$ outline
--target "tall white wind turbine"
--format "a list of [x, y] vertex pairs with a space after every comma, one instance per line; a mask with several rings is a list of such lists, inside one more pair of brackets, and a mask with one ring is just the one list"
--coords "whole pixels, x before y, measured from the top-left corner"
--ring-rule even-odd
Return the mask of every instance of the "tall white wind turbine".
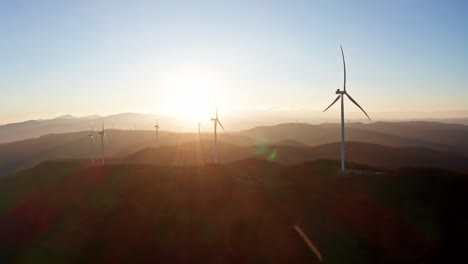
[[99, 134], [101, 139], [101, 164], [104, 165], [104, 142], [106, 139], [104, 124], [103, 119], [102, 122], [102, 130], [98, 132], [100, 133]]
[[219, 124], [224, 131], [224, 128], [219, 120], [218, 116], [217, 107], [216, 108], [216, 116], [215, 118], [211, 118], [211, 122], [212, 120], [214, 123], [214, 162], [217, 163], [218, 161], [218, 152], [217, 135], [217, 125]]
[[344, 72], [344, 83], [343, 90], [337, 89], [335, 93], [339, 95], [336, 98], [323, 112], [327, 110], [340, 99], [341, 99], [341, 173], [344, 173], [345, 169], [345, 134], [344, 113], [344, 96], [346, 95], [349, 99], [353, 103], [361, 110], [362, 110], [369, 120], [371, 120], [369, 116], [361, 106], [347, 93], [346, 88], [346, 72], [345, 59], [343, 49], [341, 45], [340, 45], [342, 56]]
[[156, 135], [156, 148], [158, 145], [158, 131], [160, 127], [159, 128], [158, 122], [158, 120], [155, 125], [154, 124]]
[[91, 164], [94, 164], [94, 129], [92, 121], [91, 124], [91, 130], [89, 135], [88, 133], [89, 141], [89, 146], [90, 156]]

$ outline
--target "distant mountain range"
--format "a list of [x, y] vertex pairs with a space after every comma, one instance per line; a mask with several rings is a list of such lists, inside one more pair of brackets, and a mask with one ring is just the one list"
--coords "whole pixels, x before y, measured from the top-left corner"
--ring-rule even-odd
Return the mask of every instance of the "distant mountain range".
[[[450, 124], [431, 122], [377, 122], [369, 124], [353, 123], [346, 123], [346, 141], [364, 142], [395, 147], [423, 147], [446, 151], [468, 154], [468, 126], [455, 124]], [[328, 124], [312, 125], [301, 123], [290, 123], [271, 126], [256, 127], [239, 133], [265, 143], [277, 142], [284, 140], [294, 140], [306, 144], [310, 146], [314, 146], [341, 141], [341, 132], [339, 124]]]
[[85, 131], [91, 131], [91, 124], [94, 124], [94, 131], [101, 130], [101, 122], [104, 122], [106, 129], [137, 130], [153, 130], [157, 118], [162, 125], [163, 129], [176, 129], [179, 125], [177, 120], [163, 116], [156, 117], [155, 115], [134, 113], [123, 113], [121, 114], [111, 115], [102, 117], [97, 115], [82, 117], [76, 117], [69, 115], [61, 116], [53, 119], [33, 120], [17, 123], [8, 124], [0, 126], [0, 143], [16, 141], [25, 139], [36, 138], [44, 135]]
[[[94, 123], [94, 129], [98, 131], [101, 127], [101, 121], [104, 121], [105, 127], [110, 129], [131, 130], [153, 130], [156, 120], [159, 120], [160, 125], [163, 130], [176, 132], [185, 131], [197, 131], [196, 121], [193, 126], [187, 127], [187, 123], [173, 117], [160, 115], [133, 113], [122, 113], [113, 115], [105, 116], [94, 115], [82, 117], [77, 117], [70, 115], [65, 115], [50, 119], [31, 120], [23, 122], [0, 125], [0, 143], [11, 142], [26, 139], [35, 138], [49, 134], [67, 133], [74, 132], [87, 131], [91, 129], [91, 123]], [[468, 118], [450, 118], [446, 119], [431, 119], [424, 122], [408, 121], [379, 122], [370, 124], [348, 123], [347, 126], [354, 126], [355, 128], [388, 134], [390, 132], [386, 128], [397, 129], [404, 127], [409, 123], [412, 128], [419, 127], [425, 130], [425, 124], [433, 124], [434, 128], [453, 128], [457, 130], [463, 127], [460, 124], [468, 125]], [[228, 130], [232, 131], [231, 127], [254, 127], [246, 124], [262, 124], [269, 123], [262, 119], [257, 122], [250, 120], [243, 122], [236, 122], [231, 126], [227, 123], [223, 123]], [[308, 127], [309, 130], [318, 129], [326, 132], [326, 128], [334, 125], [330, 124], [313, 125], [305, 123], [293, 123], [298, 126], [291, 128]], [[205, 126], [202, 130], [211, 132], [211, 126]], [[208, 119], [204, 121], [201, 120], [204, 125], [209, 123]], [[321, 142], [319, 139], [319, 144], [335, 142]], [[388, 127], [381, 124], [393, 124]], [[282, 137], [284, 140], [295, 139]], [[272, 126], [276, 129], [280, 129], [282, 127]], [[261, 129], [252, 129], [257, 132]], [[405, 133], [399, 136], [406, 137]], [[359, 141], [352, 138], [350, 139], [354, 141]], [[379, 128], [385, 128], [383, 131]], [[350, 137], [353, 133], [350, 131]]]
[[[0, 175], [20, 169], [27, 168], [45, 160], [66, 159], [91, 159], [91, 147], [92, 147], [95, 160], [100, 159], [101, 144], [99, 135], [94, 132], [94, 143], [92, 146], [88, 135], [88, 131], [57, 134], [51, 134], [35, 138], [8, 143], [0, 144]], [[106, 130], [105, 157], [123, 157], [134, 153], [143, 149], [155, 146], [155, 131], [141, 131], [113, 130]], [[198, 134], [182, 133], [176, 133], [161, 131], [159, 133], [159, 141], [162, 146], [167, 145], [175, 146], [196, 140], [198, 140]], [[238, 146], [247, 146], [254, 145], [255, 141], [245, 136], [225, 134], [219, 136], [220, 141], [234, 144]], [[212, 139], [212, 135], [208, 134], [202, 134], [202, 139], [207, 142]]]
[[[430, 122], [377, 122], [372, 124], [349, 123], [346, 130], [347, 150], [347, 160], [381, 167], [422, 166], [440, 167], [450, 169], [464, 170], [468, 160], [468, 126]], [[226, 162], [251, 157], [259, 157], [287, 164], [292, 164], [314, 159], [339, 159], [339, 150], [340, 130], [338, 124], [328, 124], [314, 125], [299, 123], [291, 123], [271, 126], [263, 126], [237, 132], [223, 132], [219, 134], [221, 158]], [[35, 138], [0, 144], [0, 175], [26, 168], [46, 160], [63, 159], [91, 159], [91, 147], [87, 131], [45, 135]], [[199, 140], [198, 133], [179, 133], [160, 131], [160, 148], [157, 155], [160, 161], [166, 160], [165, 164], [169, 164], [168, 159], [183, 161], [176, 155], [186, 155], [186, 163], [194, 163], [194, 159], [187, 152], [196, 151], [196, 147], [202, 148], [204, 153], [203, 157], [197, 153], [199, 161], [211, 162], [212, 155], [213, 135], [210, 131], [201, 135], [202, 144], [196, 145]], [[104, 155], [109, 158], [122, 158], [143, 150], [151, 152], [150, 148], [155, 147], [155, 131], [108, 129]], [[95, 117], [86, 117], [87, 121], [72, 122], [77, 118], [69, 117], [61, 117], [51, 122], [62, 128], [68, 125], [71, 130], [78, 123], [89, 125], [90, 120], [101, 121]], [[98, 160], [100, 151], [100, 137], [94, 132], [94, 156]], [[141, 120], [151, 121], [150, 117], [141, 116]], [[40, 123], [47, 128], [49, 123]], [[108, 116], [109, 120], [118, 120]], [[136, 117], [130, 114], [126, 117]], [[22, 124], [25, 127], [33, 125]], [[156, 156], [148, 159], [155, 160]], [[191, 145], [194, 150], [189, 150]]]
[[[200, 165], [213, 162], [213, 144], [205, 136], [202, 142], [188, 140], [193, 139], [193, 135], [169, 134], [164, 134], [160, 136], [173, 144], [163, 145], [157, 148], [148, 148], [152, 138], [151, 132], [139, 132], [139, 137], [130, 137], [126, 140], [125, 131], [114, 131], [113, 137], [109, 141], [118, 142], [107, 145], [106, 152], [106, 160], [113, 162], [135, 164], [144, 164], [174, 166]], [[440, 168], [461, 171], [468, 171], [467, 157], [459, 154], [420, 147], [391, 147], [374, 144], [358, 142], [347, 142], [347, 161], [381, 168], [394, 169], [404, 167], [417, 167]], [[10, 148], [0, 148], [0, 176], [22, 169], [30, 167], [47, 160], [68, 159], [85, 159], [89, 161], [89, 147], [86, 135], [79, 133], [41, 137], [37, 140], [29, 140], [20, 145], [10, 144]], [[233, 137], [220, 137], [219, 153], [221, 162], [231, 162], [251, 158], [257, 158], [275, 162], [286, 165], [297, 164], [312, 160], [327, 159], [340, 160], [340, 143], [333, 143], [310, 147], [299, 145], [268, 144], [254, 145], [247, 138]], [[100, 164], [99, 147], [95, 145], [95, 163]], [[48, 144], [50, 138], [57, 144]], [[231, 144], [241, 142], [245, 141], [241, 144]]]

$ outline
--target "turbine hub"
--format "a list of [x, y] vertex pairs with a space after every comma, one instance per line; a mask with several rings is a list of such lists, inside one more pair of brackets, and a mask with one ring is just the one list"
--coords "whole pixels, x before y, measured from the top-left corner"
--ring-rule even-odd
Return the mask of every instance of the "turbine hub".
[[342, 94], [340, 95], [345, 94], [346, 94], [346, 91], [342, 91], [339, 89], [337, 89], [335, 93], [338, 94]]

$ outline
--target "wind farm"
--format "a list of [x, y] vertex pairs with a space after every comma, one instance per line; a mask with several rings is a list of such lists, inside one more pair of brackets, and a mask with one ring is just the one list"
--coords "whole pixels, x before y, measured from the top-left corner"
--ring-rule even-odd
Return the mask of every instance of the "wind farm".
[[13, 1], [0, 3], [0, 28], [4, 41], [0, 42], [0, 85], [4, 99], [0, 105], [0, 263], [397, 263], [465, 263], [468, 240], [468, 109], [466, 105], [467, 62], [466, 4], [454, 1], [421, 3], [410, 1], [377, 2], [321, 1], [112, 1], [92, 2]]

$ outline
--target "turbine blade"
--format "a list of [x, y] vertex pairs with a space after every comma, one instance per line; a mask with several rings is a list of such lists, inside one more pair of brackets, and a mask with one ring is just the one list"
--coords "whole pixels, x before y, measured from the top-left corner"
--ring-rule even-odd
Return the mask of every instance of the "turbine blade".
[[343, 88], [345, 92], [346, 90], [346, 70], [345, 59], [343, 49], [341, 45], [340, 43], [340, 45], [342, 56], [344, 71], [344, 86]]
[[366, 116], [367, 116], [370, 121], [371, 121], [371, 119], [362, 107], [348, 94], [346, 92], [346, 95], [357, 107], [361, 109]]
[[225, 131], [224, 127], [223, 126], [219, 120], [217, 120], [218, 124], [221, 126], [224, 131]]
[[339, 94], [334, 101], [324, 110], [322, 111], [325, 112], [327, 110], [334, 104], [339, 100], [340, 96]]

